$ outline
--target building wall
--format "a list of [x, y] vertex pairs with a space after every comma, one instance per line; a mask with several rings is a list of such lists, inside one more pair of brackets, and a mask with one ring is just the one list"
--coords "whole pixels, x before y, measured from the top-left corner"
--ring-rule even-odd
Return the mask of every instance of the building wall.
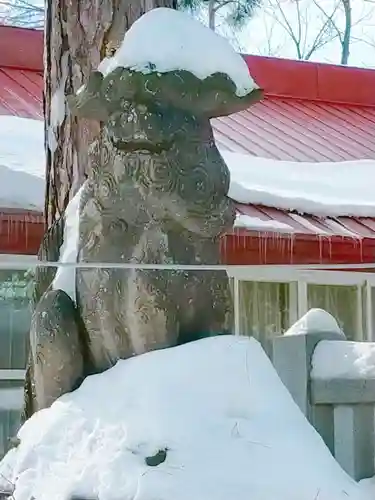
[[259, 340], [268, 352], [272, 349], [272, 341], [274, 337], [283, 333], [300, 317], [312, 308], [321, 308], [333, 315], [349, 340], [373, 340], [375, 336], [374, 332], [375, 316], [375, 284], [373, 277], [364, 273], [335, 272], [319, 271], [307, 273], [300, 273], [286, 270], [283, 276], [273, 270], [268, 269], [265, 265], [263, 269], [249, 270], [248, 276], [238, 276], [238, 322], [237, 333], [253, 336]]
[[15, 374], [25, 371], [26, 364], [28, 334], [31, 320], [30, 299], [30, 281], [24, 271], [8, 270], [0, 270], [0, 374], [2, 374], [0, 378], [0, 456], [10, 448], [11, 444], [10, 440], [16, 435], [20, 421], [20, 412], [22, 401], [22, 376], [16, 380], [12, 380]]

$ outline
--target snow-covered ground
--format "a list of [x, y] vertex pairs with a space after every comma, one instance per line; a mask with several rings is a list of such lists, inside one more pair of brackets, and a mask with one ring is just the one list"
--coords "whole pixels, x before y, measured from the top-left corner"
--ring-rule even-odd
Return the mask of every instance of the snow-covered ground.
[[[147, 354], [120, 362], [107, 372], [87, 378], [79, 390], [61, 398], [48, 409], [40, 411], [24, 425], [19, 434], [21, 445], [7, 455], [0, 467], [0, 483], [4, 489], [11, 483], [15, 484], [14, 500], [64, 500], [74, 493], [101, 500], [250, 500], [328, 500], [367, 499], [360, 486], [347, 476], [330, 454], [317, 433], [308, 423], [279, 379], [269, 360], [256, 340], [243, 337], [221, 336]], [[148, 466], [145, 461], [159, 453], [164, 462]]]

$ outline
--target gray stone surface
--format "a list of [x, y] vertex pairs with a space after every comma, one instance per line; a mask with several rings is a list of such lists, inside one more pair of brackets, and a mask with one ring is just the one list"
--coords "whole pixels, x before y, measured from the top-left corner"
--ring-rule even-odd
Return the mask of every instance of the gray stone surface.
[[280, 377], [284, 384], [288, 389], [295, 401], [307, 418], [311, 420], [310, 387], [310, 375], [312, 355], [318, 343], [322, 340], [335, 340], [342, 341], [346, 338], [336, 332], [328, 332], [310, 331], [308, 332], [295, 335], [275, 337], [273, 345], [273, 363]]
[[353, 379], [342, 378], [338, 379], [331, 379], [327, 380], [321, 379], [316, 379], [311, 382], [311, 396], [313, 404], [333, 404], [337, 405], [344, 404], [373, 404], [375, 401], [375, 379]]
[[374, 400], [373, 404], [336, 405], [334, 409], [334, 455], [344, 470], [356, 480], [372, 477], [374, 474]]
[[319, 342], [323, 340], [329, 340], [346, 341], [344, 336], [334, 332], [322, 332], [312, 331], [296, 335], [275, 338], [273, 349], [273, 361], [276, 369], [281, 379], [302, 411], [319, 433], [334, 456], [346, 472], [356, 480], [371, 477], [375, 474], [374, 455], [375, 380], [368, 378], [358, 378], [354, 379], [340, 378], [311, 379], [311, 369], [314, 351]]
[[[101, 135], [91, 147], [92, 168], [82, 193], [79, 214], [79, 244], [78, 261], [82, 263], [211, 264], [220, 263], [219, 245], [221, 236], [232, 228], [235, 215], [234, 202], [227, 197], [230, 182], [229, 171], [215, 144], [209, 118], [243, 109], [262, 96], [259, 90], [241, 99], [236, 96], [234, 83], [224, 74], [217, 74], [202, 81], [186, 71], [178, 71], [162, 74], [152, 71], [146, 74], [119, 68], [105, 78], [98, 72], [93, 72], [87, 84], [79, 94], [69, 98], [71, 111], [79, 117], [102, 121]], [[36, 276], [35, 307], [30, 336], [30, 359], [26, 378], [24, 418], [28, 418], [33, 412], [50, 404], [60, 395], [71, 390], [88, 374], [100, 372], [110, 367], [120, 358], [125, 358], [155, 349], [172, 346], [210, 335], [229, 333], [232, 328], [232, 305], [227, 274], [221, 271], [164, 271], [86, 268], [77, 270], [76, 287], [77, 302], [76, 306], [62, 291], [51, 291], [52, 270], [39, 269]], [[63, 217], [48, 231], [39, 254], [41, 258], [56, 262], [64, 231]]]

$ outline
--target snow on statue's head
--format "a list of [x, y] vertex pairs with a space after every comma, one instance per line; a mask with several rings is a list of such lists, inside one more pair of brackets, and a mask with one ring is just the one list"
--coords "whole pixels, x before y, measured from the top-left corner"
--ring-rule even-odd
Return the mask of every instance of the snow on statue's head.
[[[225, 115], [247, 108], [262, 97], [262, 93], [250, 76], [246, 63], [232, 48], [227, 41], [185, 13], [159, 7], [147, 13], [130, 28], [113, 57], [106, 58], [91, 75], [87, 83], [70, 101], [72, 112], [77, 116], [101, 121], [104, 125], [102, 145], [107, 144], [112, 167], [106, 170], [116, 170], [116, 181], [131, 181], [141, 192], [141, 197], [153, 206], [148, 212], [157, 212], [156, 218], [170, 219], [191, 231], [210, 237], [220, 234], [232, 227], [234, 220], [233, 202], [227, 197], [230, 179], [229, 171], [215, 144], [209, 119]], [[119, 157], [124, 170], [119, 174]]]

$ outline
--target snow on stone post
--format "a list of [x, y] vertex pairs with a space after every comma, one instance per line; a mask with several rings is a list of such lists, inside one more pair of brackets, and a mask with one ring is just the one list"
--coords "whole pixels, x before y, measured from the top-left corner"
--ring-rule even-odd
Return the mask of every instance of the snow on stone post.
[[311, 422], [312, 416], [309, 393], [311, 362], [313, 353], [318, 343], [322, 340], [345, 340], [345, 336], [337, 324], [336, 320], [328, 313], [320, 309], [311, 309], [283, 335], [274, 339], [273, 348], [273, 363], [283, 383], [287, 387], [293, 398], [301, 410]]
[[324, 340], [318, 344], [314, 352], [311, 365], [311, 402], [315, 413], [321, 414], [321, 408], [330, 409], [330, 426], [326, 428], [326, 433], [330, 432], [330, 439], [333, 443], [332, 450], [336, 459], [344, 470], [357, 481], [375, 475], [374, 460], [374, 437], [375, 381], [375, 343], [367, 342], [333, 342], [329, 340]]
[[299, 407], [318, 432], [333, 455], [344, 470], [356, 481], [373, 476], [375, 472], [374, 463], [374, 449], [375, 369], [375, 343], [347, 341], [334, 318], [326, 312], [318, 309], [312, 309], [292, 326], [285, 336], [276, 338], [273, 347], [273, 359], [274, 365], [282, 381]]

